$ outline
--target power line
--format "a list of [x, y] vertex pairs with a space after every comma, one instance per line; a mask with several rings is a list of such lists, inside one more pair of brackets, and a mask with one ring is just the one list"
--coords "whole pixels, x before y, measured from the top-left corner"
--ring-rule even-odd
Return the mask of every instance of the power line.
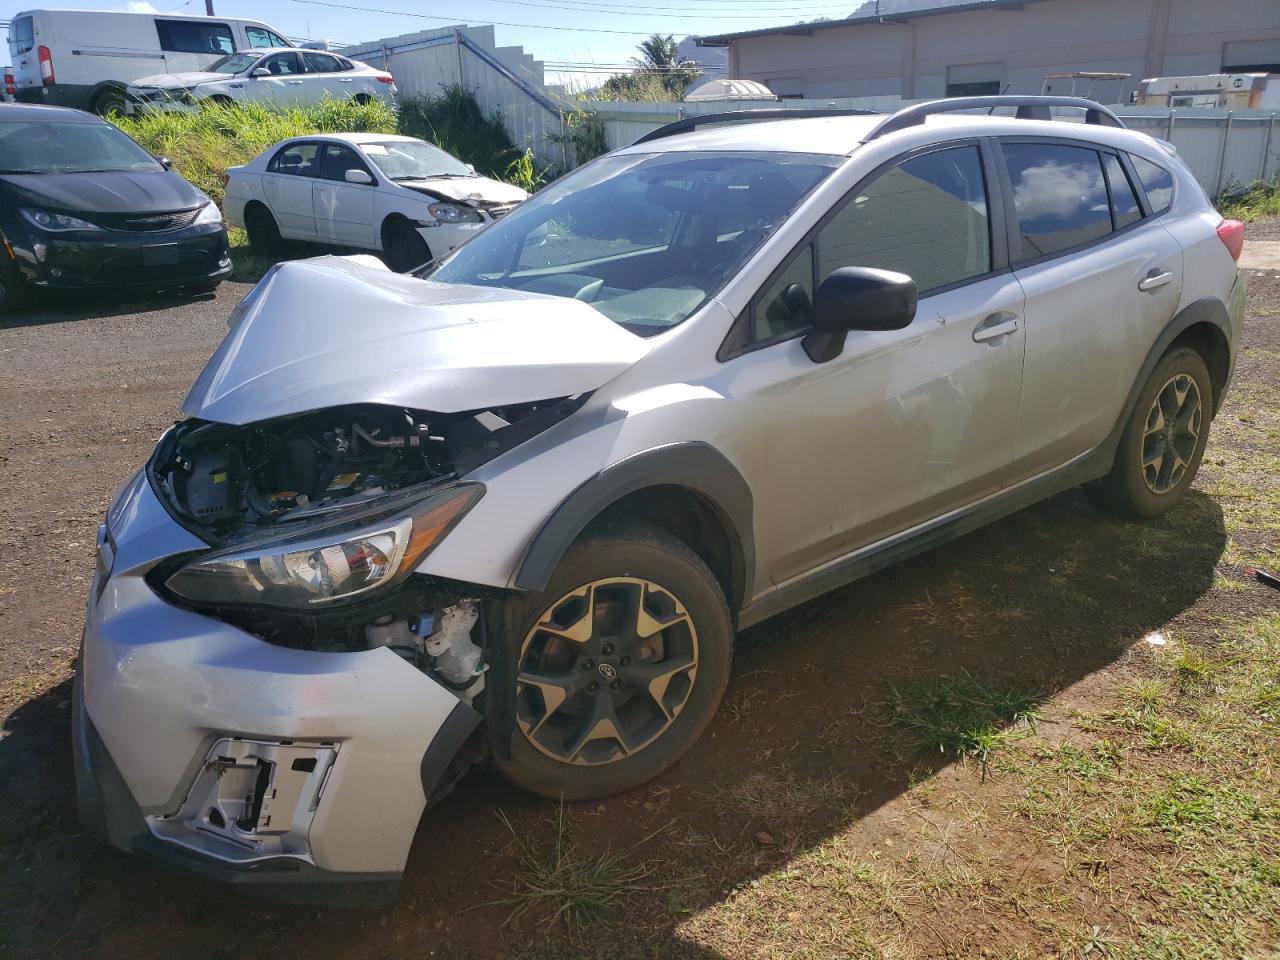
[[[416, 12], [364, 6], [337, 2], [333, 0], [288, 0], [295, 3], [356, 12], [400, 16], [432, 21], [458, 24], [462, 21], [467, 21], [468, 17], [433, 15]], [[641, 30], [626, 30], [513, 22], [483, 18], [484, 25], [489, 25], [513, 27], [524, 29], [539, 29], [566, 32], [601, 34], [640, 37], [646, 37], [663, 31], [652, 28]], [[718, 14], [708, 13], [709, 18]], [[681, 31], [665, 31], [671, 33]], [[584, 13], [592, 11], [577, 11]]]

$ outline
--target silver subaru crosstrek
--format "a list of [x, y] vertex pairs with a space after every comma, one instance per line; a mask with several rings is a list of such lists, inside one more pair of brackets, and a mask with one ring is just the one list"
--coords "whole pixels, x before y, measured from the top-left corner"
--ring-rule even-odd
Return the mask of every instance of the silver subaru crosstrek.
[[[728, 682], [734, 631], [1060, 491], [1086, 483], [1115, 508], [1147, 518], [1175, 507], [1191, 485], [1233, 369], [1242, 319], [1241, 224], [1219, 217], [1170, 145], [1125, 129], [1109, 110], [1084, 100], [1001, 97], [926, 103], [889, 116], [730, 115], [681, 121], [565, 176], [443, 260], [402, 276], [369, 257], [326, 257], [274, 267], [232, 313], [229, 331], [145, 467], [123, 485], [103, 524], [75, 691], [75, 747], [82, 815], [115, 844], [238, 882], [284, 885], [396, 880], [425, 807], [476, 761], [488, 759], [511, 781], [547, 797], [596, 798], [642, 785], [676, 761], [708, 726]], [[1087, 123], [1049, 120], [1050, 105], [1083, 108]], [[1017, 118], [954, 112], [1015, 105]]]

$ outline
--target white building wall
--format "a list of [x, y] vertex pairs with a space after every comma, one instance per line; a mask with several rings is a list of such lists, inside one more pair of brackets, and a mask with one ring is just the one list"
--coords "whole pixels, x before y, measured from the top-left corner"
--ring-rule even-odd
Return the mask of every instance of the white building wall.
[[1145, 76], [1215, 73], [1221, 70], [1227, 43], [1240, 55], [1255, 52], [1265, 63], [1280, 44], [1280, 0], [1038, 0], [1019, 10], [982, 10], [917, 17], [905, 23], [871, 23], [816, 29], [809, 36], [777, 34], [733, 41], [733, 59], [738, 77], [762, 81], [778, 95], [814, 98], [898, 95], [907, 99], [945, 96], [948, 67], [990, 63], [999, 65], [999, 80], [1009, 93], [1039, 94], [1044, 74], [1077, 71], [1125, 72], [1132, 76], [1125, 84], [1105, 87], [1107, 99], [1123, 101]]

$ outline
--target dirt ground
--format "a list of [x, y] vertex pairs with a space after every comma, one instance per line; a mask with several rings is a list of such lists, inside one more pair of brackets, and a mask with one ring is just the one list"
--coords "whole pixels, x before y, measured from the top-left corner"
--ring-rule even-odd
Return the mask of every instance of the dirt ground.
[[75, 817], [68, 730], [71, 675], [97, 527], [114, 489], [145, 457], [224, 331], [225, 316], [247, 286], [228, 283], [214, 298], [139, 304], [63, 299], [0, 326], [0, 957], [206, 958], [276, 956], [365, 958], [484, 957], [1261, 957], [1280, 946], [1280, 703], [1274, 670], [1280, 647], [1280, 594], [1249, 579], [1244, 567], [1280, 565], [1280, 274], [1251, 274], [1245, 349], [1193, 494], [1173, 516], [1150, 523], [1119, 522], [1074, 491], [745, 632], [726, 701], [708, 736], [666, 777], [626, 796], [562, 809], [512, 790], [483, 769], [474, 773], [420, 825], [399, 900], [388, 909], [311, 908], [264, 902], [111, 850], [81, 832]]

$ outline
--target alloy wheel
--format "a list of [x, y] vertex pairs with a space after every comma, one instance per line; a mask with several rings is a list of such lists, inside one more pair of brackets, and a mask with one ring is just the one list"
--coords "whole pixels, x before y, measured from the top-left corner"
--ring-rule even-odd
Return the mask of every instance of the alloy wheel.
[[517, 726], [532, 746], [557, 761], [577, 765], [599, 765], [620, 761], [644, 749], [672, 725], [694, 689], [698, 665], [698, 634], [685, 606], [670, 591], [653, 581], [629, 577], [611, 577], [591, 582], [562, 597], [545, 611], [523, 640], [517, 683]]
[[1141, 454], [1143, 479], [1153, 493], [1164, 494], [1175, 488], [1191, 465], [1199, 439], [1203, 416], [1200, 391], [1194, 378], [1187, 373], [1178, 373], [1169, 379], [1157, 394], [1146, 419]]

